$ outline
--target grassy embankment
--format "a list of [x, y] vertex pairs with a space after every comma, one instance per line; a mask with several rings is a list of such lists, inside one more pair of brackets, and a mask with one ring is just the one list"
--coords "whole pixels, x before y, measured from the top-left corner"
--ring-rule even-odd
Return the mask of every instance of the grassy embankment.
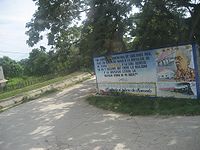
[[200, 115], [200, 100], [190, 99], [185, 99], [165, 98], [161, 98], [143, 97], [124, 95], [120, 96], [91, 96], [87, 98], [87, 100], [90, 104], [102, 109], [109, 110], [116, 112], [132, 115], [132, 116], [137, 115], [185, 115], [189, 116], [194, 115]]
[[65, 76], [56, 77], [52, 79], [46, 80], [48, 81], [39, 82], [35, 84], [28, 86], [18, 89], [14, 90], [1, 93], [0, 94], [0, 101], [6, 98], [10, 97], [26, 92], [36, 89], [46, 86], [50, 84], [51, 84], [65, 80], [69, 79], [73, 77], [81, 74], [82, 73], [84, 72], [76, 72]]

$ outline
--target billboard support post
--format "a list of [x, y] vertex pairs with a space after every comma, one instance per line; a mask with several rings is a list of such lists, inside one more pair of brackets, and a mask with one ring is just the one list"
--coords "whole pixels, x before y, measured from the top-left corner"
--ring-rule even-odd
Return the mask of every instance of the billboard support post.
[[200, 90], [199, 75], [199, 69], [200, 69], [198, 65], [200, 64], [200, 60], [198, 58], [199, 56], [198, 45], [194, 43], [192, 45], [193, 55], [195, 70], [195, 76], [196, 84], [197, 94], [197, 98], [200, 98]]

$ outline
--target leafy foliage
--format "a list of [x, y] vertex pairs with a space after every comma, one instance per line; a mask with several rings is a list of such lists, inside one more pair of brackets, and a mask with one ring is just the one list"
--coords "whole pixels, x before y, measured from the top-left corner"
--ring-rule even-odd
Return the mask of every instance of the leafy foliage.
[[73, 19], [78, 17], [80, 13], [80, 10], [82, 7], [83, 0], [70, 0], [72, 1], [66, 0], [48, 0], [50, 1], [44, 0], [32, 0], [35, 1], [35, 2], [38, 7], [38, 9], [33, 16], [32, 20], [28, 23], [26, 25], [27, 29], [28, 27], [30, 29], [25, 33], [29, 36], [29, 40], [28, 38], [27, 43], [31, 46], [35, 45], [38, 41], [42, 40], [43, 36], [41, 34], [42, 31], [48, 30], [48, 44], [51, 45], [56, 45], [58, 39], [60, 35], [61, 34], [68, 31], [69, 27], [70, 24]]
[[85, 64], [89, 64], [88, 60], [92, 63], [91, 59], [93, 55], [108, 54], [112, 53], [113, 52], [117, 52], [126, 50], [125, 44], [123, 39], [123, 35], [125, 34], [129, 21], [128, 14], [131, 10], [131, 2], [126, 0], [125, 1], [107, 0], [94, 0], [90, 2], [90, 11], [88, 11], [86, 20], [83, 27], [80, 45], [80, 51], [82, 55]]
[[[48, 44], [52, 46], [51, 50], [47, 52], [44, 46], [42, 47], [33, 49], [28, 58], [17, 62], [7, 57], [0, 58], [0, 65], [3, 66], [5, 77], [10, 78], [26, 75], [43, 76], [49, 74], [56, 74], [73, 72], [82, 68], [92, 68], [92, 57], [98, 55], [109, 55], [114, 52], [126, 51], [127, 49], [138, 50], [148, 49], [170, 45], [176, 45], [180, 43], [195, 41], [200, 45], [200, 0], [116, 0], [44, 0], [33, 0], [38, 7], [31, 20], [26, 25], [28, 31], [26, 33], [29, 37], [27, 42], [29, 46], [33, 46], [38, 42], [44, 38], [44, 33], [47, 33]], [[81, 26], [79, 26], [74, 22], [77, 22], [83, 12], [87, 15]], [[139, 8], [139, 12], [134, 14], [135, 7]]]
[[[148, 49], [170, 45], [176, 45], [180, 43], [191, 42], [196, 42], [200, 45], [200, 0], [33, 0], [38, 7], [31, 20], [26, 25], [28, 38], [27, 44], [32, 47], [46, 36], [48, 40], [48, 44], [52, 46], [51, 51], [46, 51], [45, 47], [36, 48], [29, 54], [29, 58], [17, 62], [7, 57], [0, 58], [0, 64], [3, 68], [6, 79], [16, 77], [27, 75], [32, 76], [43, 76], [51, 74], [59, 74], [68, 73], [79, 70], [83, 67], [88, 69], [92, 67], [92, 57], [98, 55], [109, 55], [114, 52], [126, 51], [127, 49], [138, 50]], [[80, 18], [83, 12], [87, 16], [80, 27], [76, 23]], [[134, 13], [135, 6], [140, 12]]]
[[28, 74], [33, 75], [44, 75], [50, 73], [49, 71], [49, 67], [50, 67], [48, 63], [48, 54], [44, 51], [46, 50], [40, 49], [33, 49], [31, 53], [29, 54], [29, 58], [27, 62], [27, 67], [25, 67], [29, 70], [27, 70]]
[[0, 66], [4, 67], [3, 68], [4, 73], [5, 77], [5, 78], [18, 77], [22, 75], [23, 73], [23, 68], [20, 64], [6, 56], [2, 57], [4, 58], [0, 58]]
[[[191, 21], [194, 16], [195, 15], [191, 14], [191, 17], [186, 17], [187, 13], [187, 6], [185, 5], [190, 5], [192, 4], [188, 1], [174, 1], [166, 0], [168, 1], [160, 0], [153, 0], [145, 2], [142, 6], [142, 1], [141, 4], [141, 12], [135, 15], [134, 17], [134, 21], [136, 25], [136, 26], [132, 31], [132, 36], [136, 36], [133, 43], [133, 47], [136, 49], [145, 49], [158, 47], [168, 45], [175, 45], [179, 43], [191, 42], [193, 40], [190, 34], [194, 34], [192, 30], [196, 31], [196, 27], [193, 28], [195, 29], [191, 29], [191, 27], [193, 23]], [[194, 6], [200, 5], [198, 4], [194, 4]], [[189, 11], [195, 11], [193, 9]]]
[[[30, 37], [27, 42], [31, 47], [44, 38], [42, 35], [43, 31], [47, 32], [48, 44], [53, 46], [52, 52], [41, 55], [44, 57], [33, 61], [40, 62], [48, 62], [51, 66], [50, 72], [54, 72], [53, 70], [64, 72], [82, 67], [90, 68], [92, 65], [92, 57], [98, 55], [106, 54], [108, 55], [114, 52], [125, 51], [130, 48], [138, 50], [143, 49], [147, 49], [169, 45], [176, 45], [180, 43], [195, 41], [200, 44], [200, 35], [199, 31], [200, 27], [200, 0], [186, 0], [70, 0], [33, 0], [38, 7], [32, 19], [26, 26], [29, 30], [25, 33]], [[85, 12], [87, 16], [83, 23], [83, 25], [78, 27], [74, 22], [78, 20], [82, 12]], [[139, 13], [133, 14], [133, 6], [135, 6], [139, 9]], [[37, 71], [33, 69], [38, 74], [42, 68], [49, 68], [40, 66], [40, 69]], [[46, 69], [43, 73], [48, 72]], [[48, 59], [46, 58], [46, 54], [48, 55]]]

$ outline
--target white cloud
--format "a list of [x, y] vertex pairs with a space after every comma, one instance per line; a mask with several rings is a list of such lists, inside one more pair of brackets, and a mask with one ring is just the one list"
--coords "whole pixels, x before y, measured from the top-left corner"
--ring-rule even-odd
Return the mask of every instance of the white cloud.
[[28, 20], [26, 17], [22, 16], [16, 16], [18, 17], [12, 16], [11, 15], [9, 16], [10, 15], [5, 16], [4, 17], [1, 13], [0, 18], [0, 19], [2, 22], [9, 23], [13, 22], [14, 23], [15, 22], [16, 23], [20, 22], [18, 23], [23, 22], [29, 21]]
[[[13, 59], [19, 60], [23, 58], [27, 57], [32, 48], [28, 47], [28, 46], [25, 41], [29, 38], [25, 35], [25, 33], [27, 29], [25, 27], [26, 23], [30, 21], [34, 12], [35, 12], [36, 8], [35, 3], [31, 0], [0, 0], [0, 57], [1, 57], [5, 55], [10, 57]], [[11, 52], [15, 52], [28, 53], [26, 54], [22, 54], [18, 53], [14, 54]], [[7, 51], [7, 53], [4, 52]]]

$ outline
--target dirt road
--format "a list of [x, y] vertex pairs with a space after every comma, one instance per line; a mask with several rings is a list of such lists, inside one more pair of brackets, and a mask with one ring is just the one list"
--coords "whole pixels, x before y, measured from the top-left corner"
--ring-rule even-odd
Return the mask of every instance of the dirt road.
[[98, 109], [89, 105], [84, 99], [87, 94], [91, 93], [95, 86], [94, 84], [94, 80], [90, 80], [67, 89], [59, 93], [23, 104], [4, 112], [0, 114], [0, 150], [200, 150], [200, 117], [158, 117], [154, 116], [150, 117], [131, 117], [126, 115], [122, 115]]

